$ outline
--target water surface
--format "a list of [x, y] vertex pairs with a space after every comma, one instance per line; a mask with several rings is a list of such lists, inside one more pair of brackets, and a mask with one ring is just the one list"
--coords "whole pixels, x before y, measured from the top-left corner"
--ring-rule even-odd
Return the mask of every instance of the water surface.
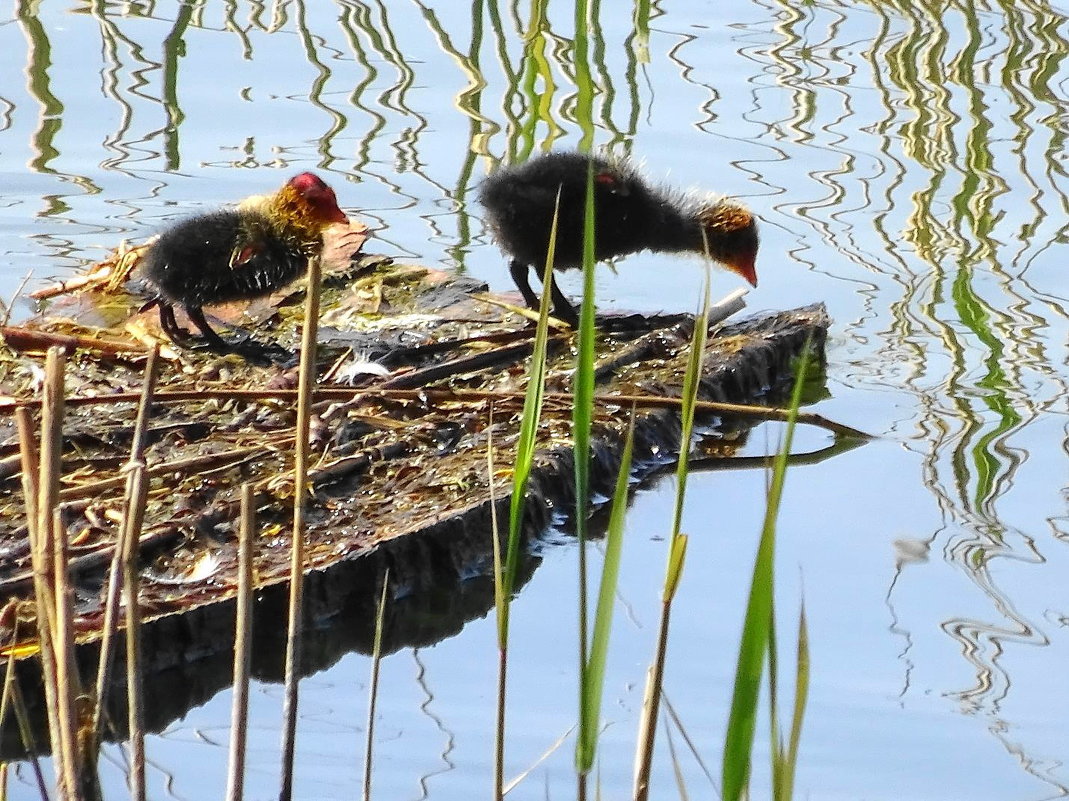
[[[472, 189], [493, 166], [553, 147], [597, 146], [636, 155], [652, 178], [743, 197], [762, 219], [761, 287], [749, 296], [751, 308], [786, 308], [824, 300], [835, 321], [829, 346], [828, 396], [815, 410], [876, 434], [877, 443], [790, 473], [779, 539], [780, 619], [791, 620], [803, 593], [811, 629], [814, 685], [801, 756], [799, 793], [813, 799], [1036, 799], [1067, 793], [1068, 638], [1067, 351], [1066, 10], [1043, 2], [690, 2], [596, 5], [589, 26], [589, 95], [570, 8], [488, 2], [185, 3], [17, 4], [0, 25], [6, 79], [0, 86], [0, 296], [97, 261], [125, 238], [140, 240], [182, 215], [275, 187], [297, 170], [316, 169], [336, 187], [341, 203], [377, 229], [373, 250], [482, 277], [498, 292], [511, 289], [503, 259], [486, 235]], [[402, 650], [385, 661], [376, 750], [375, 794], [384, 798], [466, 798], [489, 791], [496, 650], [488, 618], [431, 647]], [[692, 543], [675, 621], [666, 692], [716, 774], [743, 601], [763, 507], [764, 475], [753, 469], [695, 475], [684, 524]], [[516, 606], [508, 764], [515, 774], [534, 763], [574, 723], [574, 546], [555, 534]], [[651, 656], [673, 488], [668, 480], [637, 496], [630, 513], [615, 640], [609, 667], [600, 778], [606, 797], [626, 794], [644, 669]], [[303, 799], [353, 795], [360, 786], [369, 660], [353, 653], [303, 682], [297, 788]], [[224, 786], [229, 693], [222, 692], [148, 742], [152, 798], [209, 798]], [[690, 310], [704, 276], [699, 262], [643, 254], [599, 272], [598, 299], [607, 308]], [[276, 793], [281, 688], [260, 683], [253, 692], [249, 788], [253, 798]], [[568, 744], [536, 768], [514, 796], [566, 798], [573, 792]], [[701, 767], [685, 752], [680, 761], [692, 794], [711, 794]], [[111, 795], [121, 796], [124, 757], [110, 747], [105, 773]], [[662, 793], [674, 791], [666, 739], [661, 737], [657, 780]], [[747, 454], [773, 449], [780, 432], [769, 425], [751, 435]], [[29, 773], [20, 767], [12, 780], [12, 797], [32, 797]], [[822, 433], [805, 431], [799, 449], [826, 445]], [[717, 272], [715, 291], [735, 289], [734, 277]], [[15, 318], [32, 311], [17, 299]]]

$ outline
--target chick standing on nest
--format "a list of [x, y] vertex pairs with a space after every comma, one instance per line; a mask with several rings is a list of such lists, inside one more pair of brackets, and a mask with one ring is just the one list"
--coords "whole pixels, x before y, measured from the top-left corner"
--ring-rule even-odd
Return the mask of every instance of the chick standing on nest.
[[338, 205], [334, 191], [316, 175], [306, 171], [290, 179], [276, 194], [236, 209], [216, 211], [192, 217], [165, 231], [143, 256], [143, 272], [158, 294], [145, 308], [158, 305], [161, 327], [176, 344], [188, 344], [192, 336], [177, 324], [173, 306], [181, 306], [206, 343], [217, 349], [226, 350], [230, 347], [209, 325], [202, 311], [203, 306], [257, 298], [276, 291], [304, 273], [309, 258], [322, 253], [324, 230], [332, 224], [349, 222]]
[[[480, 187], [480, 199], [488, 213], [487, 222], [500, 247], [511, 257], [510, 272], [528, 306], [537, 310], [539, 302], [527, 279], [530, 267], [540, 271], [545, 262], [555, 209], [557, 216], [554, 270], [581, 269], [588, 163], [593, 171], [595, 261], [601, 261], [646, 250], [661, 252], [693, 252], [707, 255], [756, 286], [755, 260], [758, 248], [757, 224], [752, 213], [735, 201], [688, 195], [648, 185], [628, 161], [573, 152], [553, 152], [495, 173]], [[576, 325], [577, 312], [553, 280], [551, 284], [554, 316]]]

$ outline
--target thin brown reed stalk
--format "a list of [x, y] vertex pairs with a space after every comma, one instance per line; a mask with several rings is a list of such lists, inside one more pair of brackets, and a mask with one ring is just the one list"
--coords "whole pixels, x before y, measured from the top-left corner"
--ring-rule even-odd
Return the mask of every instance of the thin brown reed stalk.
[[[9, 655], [5, 667], [5, 672], [2, 695], [0, 693], [0, 727], [1, 729], [6, 721], [12, 705], [12, 695], [14, 687], [14, 675], [15, 658]], [[18, 622], [16, 617], [13, 627], [13, 632], [10, 644], [12, 651], [17, 644]]]
[[[502, 403], [522, 401], [524, 393], [483, 390], [433, 389], [385, 389], [350, 387], [318, 387], [315, 392], [315, 400], [350, 400], [357, 398], [416, 399], [429, 404], [492, 400]], [[248, 401], [273, 399], [290, 400], [297, 394], [291, 389], [245, 390], [181, 390], [160, 392], [156, 399], [160, 404], [217, 398]], [[728, 414], [751, 419], [787, 422], [790, 414], [789, 409], [698, 400], [693, 403], [697, 413]], [[633, 405], [640, 409], [661, 408], [678, 408], [683, 404], [680, 398], [643, 395], [618, 395], [598, 394], [593, 397], [596, 404], [615, 406]], [[868, 441], [874, 436], [844, 424], [829, 420], [815, 413], [799, 412], [796, 417], [798, 423], [822, 427], [836, 435]], [[131, 393], [120, 393], [109, 396], [89, 396], [69, 398], [69, 406], [95, 405], [134, 401], [138, 397]], [[549, 403], [571, 403], [572, 393], [546, 392], [543, 397]], [[24, 401], [25, 405], [32, 408], [37, 404], [33, 401]], [[0, 400], [0, 412], [7, 407], [5, 401]]]
[[305, 528], [305, 498], [307, 490], [307, 476], [310, 459], [309, 433], [313, 392], [316, 379], [316, 351], [321, 290], [321, 264], [318, 257], [311, 257], [308, 264], [307, 292], [297, 397], [298, 404], [295, 431], [294, 499], [290, 570], [289, 620], [288, 624], [283, 718], [282, 767], [280, 801], [288, 801], [292, 798], [298, 697], [298, 676], [302, 642], [303, 574], [305, 555], [303, 540]]
[[[39, 463], [36, 440], [34, 435], [31, 415], [28, 407], [20, 406], [15, 411], [16, 424], [20, 446], [21, 468], [21, 477], [27, 524], [31, 541], [36, 543], [37, 519], [37, 491]], [[24, 707], [20, 702], [16, 684], [15, 708], [24, 745], [31, 753], [35, 752], [32, 730], [28, 722]], [[47, 798], [47, 791], [39, 763], [35, 758], [33, 762], [42, 798]], [[44, 665], [46, 647], [41, 639], [40, 618], [44, 612], [38, 606], [38, 635], [41, 654], [43, 674], [47, 672]], [[54, 729], [54, 720], [49, 715], [48, 722], [51, 742], [58, 742], [58, 733]], [[50, 691], [46, 686], [46, 699], [50, 698]], [[36, 570], [34, 576], [36, 582]]]
[[[143, 801], [146, 792], [145, 781], [145, 765], [142, 679], [140, 669], [140, 635], [141, 617], [138, 599], [138, 572], [136, 568], [137, 548], [129, 548], [124, 558], [123, 579], [123, 601], [125, 608], [126, 677], [127, 687], [128, 722], [130, 756], [130, 770], [128, 781], [131, 797], [137, 801]], [[143, 471], [135, 467], [135, 474]], [[142, 475], [140, 482], [145, 482]]]
[[21, 739], [30, 754], [29, 758], [40, 797], [46, 801], [49, 797], [44, 773], [36, 753], [36, 743], [33, 733], [33, 729], [21, 690], [16, 681], [12, 690], [12, 700]]
[[[680, 403], [681, 430], [679, 455], [676, 476], [676, 494], [669, 547], [668, 562], [662, 594], [662, 608], [654, 660], [648, 671], [639, 729], [633, 797], [637, 801], [645, 801], [649, 797], [652, 762], [664, 675], [672, 605], [684, 568], [688, 539], [681, 531], [683, 510], [689, 469], [689, 458], [699, 387], [708, 331], [705, 325], [695, 325]], [[707, 267], [700, 320], [708, 320], [710, 307], [709, 276]]]
[[382, 578], [382, 588], [377, 612], [373, 648], [372, 672], [370, 681], [368, 714], [366, 732], [364, 781], [363, 788], [363, 801], [370, 801], [375, 719], [377, 703], [382, 651], [382, 641], [390, 571], [388, 566]]
[[[69, 673], [66, 667], [60, 667], [58, 663], [69, 655], [56, 652], [58, 625], [57, 616], [56, 570], [53, 519], [58, 497], [64, 409], [64, 379], [65, 359], [62, 349], [51, 348], [47, 351], [41, 417], [41, 434], [39, 448], [37, 490], [34, 519], [29, 526], [33, 567], [39, 643], [48, 712], [49, 734], [60, 798], [79, 798], [76, 725], [73, 713], [72, 685], [60, 683], [60, 675]], [[31, 440], [20, 443], [23, 450], [35, 448]], [[28, 457], [23, 460], [24, 464], [32, 460]]]
[[70, 798], [82, 798], [93, 794], [95, 760], [89, 759], [79, 736], [80, 720], [78, 699], [81, 695], [81, 683], [75, 659], [75, 646], [73, 620], [73, 593], [69, 579], [69, 550], [61, 511], [58, 507], [53, 510], [51, 539], [53, 574], [52, 580], [55, 603], [55, 625], [52, 631], [52, 647], [55, 658], [55, 674], [58, 704], [56, 712], [59, 716], [65, 751], [61, 756], [67, 787], [75, 789], [70, 792]]
[[253, 572], [253, 546], [256, 530], [256, 510], [252, 484], [244, 483], [241, 488], [241, 520], [239, 536], [237, 586], [230, 747], [226, 801], [239, 801], [243, 797], [248, 708], [249, 680], [251, 664]]
[[[42, 799], [48, 799], [47, 787], [36, 751], [35, 742], [26, 712], [19, 685], [15, 678], [15, 668], [16, 660], [14, 656], [9, 656], [6, 664], [2, 702], [0, 706], [0, 726], [6, 721], [9, 708], [13, 710], [22, 741], [30, 760], [32, 770], [36, 780], [39, 794]], [[20, 635], [17, 617], [16, 618], [10, 644], [13, 651], [19, 640]], [[4, 801], [7, 797], [6, 775], [0, 779], [0, 801]]]
[[30, 409], [25, 406], [19, 406], [15, 411], [16, 427], [20, 444], [21, 478], [27, 523], [29, 529], [35, 528], [37, 520], [37, 502], [38, 456]]
[[[148, 354], [129, 461], [126, 468], [126, 511], [119, 541], [112, 557], [105, 604], [105, 616], [102, 629], [102, 642], [95, 688], [96, 704], [93, 723], [94, 747], [98, 747], [102, 732], [102, 726], [113, 659], [115, 637], [118, 625], [120, 591], [123, 585], [124, 568], [127, 552], [132, 546], [129, 540], [132, 532], [135, 543], [139, 537], [144, 515], [145, 492], [138, 493], [147, 478], [144, 461], [149, 415], [159, 371], [159, 347], [155, 346]], [[132, 524], [137, 516], [137, 526], [127, 525], [128, 521]]]
[[670, 547], [669, 566], [662, 595], [662, 607], [654, 658], [648, 669], [639, 728], [638, 742], [636, 750], [636, 769], [633, 796], [636, 801], [645, 801], [649, 796], [651, 771], [659, 706], [663, 684], [671, 616], [672, 605], [683, 568], [688, 540], [686, 535], [678, 534], [672, 540]]

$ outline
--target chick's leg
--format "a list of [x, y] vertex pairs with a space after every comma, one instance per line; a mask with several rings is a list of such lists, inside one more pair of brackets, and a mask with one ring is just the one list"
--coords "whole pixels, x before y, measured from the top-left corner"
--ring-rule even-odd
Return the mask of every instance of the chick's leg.
[[559, 319], [566, 322], [574, 328], [578, 328], [579, 320], [578, 315], [575, 308], [560, 289], [554, 278], [551, 277], [551, 294], [553, 302], [553, 315]]
[[211, 327], [206, 319], [200, 306], [186, 306], [185, 311], [190, 320], [202, 335], [206, 343], [214, 349], [224, 351], [230, 351], [230, 345], [217, 334]]
[[529, 308], [536, 310], [539, 308], [539, 297], [532, 291], [529, 280], [530, 266], [517, 260], [511, 260], [509, 267], [510, 273], [516, 285]]

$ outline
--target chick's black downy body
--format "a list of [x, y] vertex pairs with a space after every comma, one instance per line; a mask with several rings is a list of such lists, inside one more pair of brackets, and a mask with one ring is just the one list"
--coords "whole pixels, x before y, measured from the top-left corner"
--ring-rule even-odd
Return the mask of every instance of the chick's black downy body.
[[315, 248], [301, 247], [300, 243], [291, 244], [273, 232], [270, 223], [263, 214], [226, 210], [204, 214], [182, 222], [163, 233], [146, 258], [145, 271], [160, 294], [169, 300], [187, 305], [202, 306], [256, 298], [286, 284], [300, 276]]
[[178, 326], [172, 306], [180, 305], [208, 343], [223, 350], [228, 344], [212, 329], [203, 315], [202, 306], [252, 299], [269, 294], [304, 274], [308, 259], [322, 252], [322, 232], [329, 224], [348, 221], [330, 188], [312, 173], [303, 173], [290, 180], [273, 196], [261, 199], [250, 207], [211, 212], [186, 219], [162, 233], [143, 258], [143, 272], [158, 294], [153, 303], [159, 306], [161, 326], [173, 341], [181, 343], [189, 340], [189, 334]]
[[[487, 222], [498, 244], [511, 257], [510, 271], [528, 306], [538, 308], [538, 298], [529, 286], [528, 273], [532, 267], [540, 272], [546, 261], [554, 214], [557, 218], [554, 270], [581, 268], [588, 168], [592, 169], [595, 261], [601, 261], [646, 250], [665, 252], [691, 251], [708, 254], [756, 285], [753, 263], [757, 248], [757, 230], [752, 215], [736, 203], [695, 198], [648, 185], [628, 162], [573, 152], [556, 152], [541, 156], [515, 167], [502, 169], [483, 182], [479, 197], [487, 212]], [[572, 323], [578, 319], [574, 309], [553, 280], [551, 287], [555, 315]]]

